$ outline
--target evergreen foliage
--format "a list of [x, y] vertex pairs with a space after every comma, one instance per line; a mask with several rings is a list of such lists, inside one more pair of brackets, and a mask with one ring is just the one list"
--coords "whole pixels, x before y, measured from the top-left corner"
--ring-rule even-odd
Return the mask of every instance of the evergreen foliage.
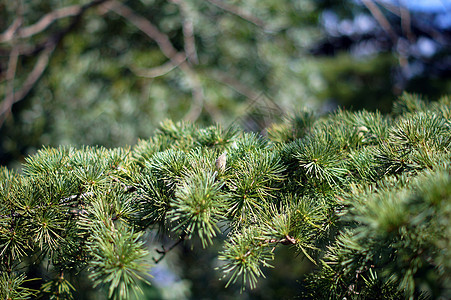
[[[27, 299], [38, 293], [54, 300], [73, 298], [75, 275], [88, 274], [93, 286], [103, 286], [109, 298], [128, 299], [131, 291], [140, 293], [141, 281], [146, 281], [153, 267], [171, 249], [160, 251], [161, 257], [153, 262], [145, 240], [149, 232], [157, 231], [178, 241], [199, 240], [202, 248], [221, 242], [217, 235], [225, 235], [226, 239], [218, 257], [227, 285], [239, 283], [244, 288], [253, 288], [273, 261], [278, 247], [293, 247], [317, 266], [305, 279], [302, 297], [314, 299], [428, 299], [449, 298], [451, 283], [450, 227], [451, 203], [451, 100], [447, 96], [434, 103], [423, 102], [417, 96], [405, 95], [395, 105], [392, 116], [366, 111], [348, 112], [343, 110], [324, 116], [303, 112], [268, 129], [268, 137], [216, 126], [200, 129], [189, 123], [164, 122], [152, 138], [140, 141], [133, 148], [65, 147], [41, 149], [36, 155], [28, 157], [21, 173], [2, 168], [0, 172], [0, 271], [1, 297], [7, 299]], [[27, 271], [38, 265], [54, 278], [26, 278]], [[40, 291], [27, 288], [27, 280], [38, 280]]]

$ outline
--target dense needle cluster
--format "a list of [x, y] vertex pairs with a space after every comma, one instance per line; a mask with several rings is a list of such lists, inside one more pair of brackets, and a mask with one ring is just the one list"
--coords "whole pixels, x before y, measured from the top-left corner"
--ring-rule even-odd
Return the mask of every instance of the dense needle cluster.
[[[145, 238], [149, 232], [157, 231], [181, 242], [198, 239], [204, 248], [214, 243], [224, 243], [218, 257], [220, 270], [229, 284], [238, 283], [253, 288], [266, 267], [270, 267], [278, 247], [293, 247], [317, 266], [305, 280], [301, 297], [319, 299], [410, 299], [450, 297], [451, 267], [450, 243], [451, 187], [451, 99], [445, 96], [437, 102], [425, 103], [415, 96], [405, 95], [395, 105], [393, 114], [388, 116], [366, 111], [350, 112], [340, 110], [325, 117], [303, 112], [269, 128], [267, 137], [232, 128], [225, 130], [218, 126], [200, 129], [192, 124], [165, 122], [151, 139], [141, 141], [132, 148], [107, 149], [99, 147], [72, 148], [66, 147], [41, 149], [36, 155], [28, 157], [21, 173], [1, 168], [0, 173], [0, 297], [4, 299], [22, 299], [42, 293], [54, 298], [70, 298], [74, 289], [71, 274], [87, 273], [93, 286], [105, 286], [111, 298], [128, 299], [130, 290], [139, 291], [139, 282], [152, 273], [152, 262]], [[40, 291], [27, 289], [25, 273], [29, 267], [44, 266], [53, 277], [43, 280]], [[218, 235], [227, 236], [224, 242]]]

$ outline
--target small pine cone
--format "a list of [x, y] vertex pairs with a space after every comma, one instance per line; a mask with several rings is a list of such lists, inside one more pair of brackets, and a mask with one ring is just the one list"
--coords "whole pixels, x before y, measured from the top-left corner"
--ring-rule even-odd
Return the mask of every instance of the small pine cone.
[[225, 172], [226, 168], [227, 154], [227, 152], [225, 152], [219, 156], [216, 160], [216, 162], [215, 164], [217, 169], [222, 172]]

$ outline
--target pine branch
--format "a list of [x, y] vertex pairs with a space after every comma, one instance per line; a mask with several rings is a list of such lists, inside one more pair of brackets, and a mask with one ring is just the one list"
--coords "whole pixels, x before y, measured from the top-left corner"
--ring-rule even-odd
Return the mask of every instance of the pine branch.
[[446, 296], [445, 284], [451, 269], [448, 247], [451, 188], [451, 124], [450, 97], [444, 97], [436, 103], [424, 103], [416, 96], [404, 95], [396, 104], [396, 114], [386, 117], [378, 113], [340, 111], [321, 117], [307, 113], [288, 119], [271, 133], [272, 140], [260, 135], [214, 126], [199, 128], [191, 123], [164, 121], [152, 138], [140, 141], [133, 149], [90, 147], [76, 149], [72, 147], [46, 148], [27, 158], [21, 174], [0, 167], [0, 282], [11, 281], [13, 292], [30, 296], [31, 292], [22, 288], [23, 275], [31, 266], [55, 269], [59, 274], [52, 280], [43, 280], [41, 290], [49, 292], [67, 290], [67, 298], [71, 293], [70, 272], [87, 272], [93, 286], [106, 286], [110, 298], [128, 299], [130, 287], [139, 293], [139, 282], [146, 281], [150, 266], [146, 233], [180, 237], [168, 248], [157, 249], [153, 262], [159, 263], [184, 240], [195, 240], [204, 248], [215, 242], [224, 242], [218, 258], [224, 263], [219, 267], [228, 285], [238, 283], [242, 289], [254, 288], [277, 254], [276, 247], [289, 246], [318, 266], [314, 272], [306, 277], [304, 296], [308, 298], [374, 298], [375, 294], [388, 299], [434, 297]]

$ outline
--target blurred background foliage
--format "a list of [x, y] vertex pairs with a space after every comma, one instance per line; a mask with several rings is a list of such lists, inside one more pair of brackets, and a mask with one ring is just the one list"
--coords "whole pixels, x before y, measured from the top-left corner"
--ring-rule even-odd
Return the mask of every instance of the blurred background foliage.
[[52, 0], [40, 1], [14, 1], [0, 0], [0, 95], [1, 99], [0, 158], [2, 164], [9, 164], [45, 145], [53, 146], [62, 144], [120, 146], [136, 143], [137, 138], [148, 138], [159, 122], [167, 118], [175, 120], [183, 119], [208, 124], [215, 122], [228, 126], [235, 122], [251, 130], [261, 130], [276, 117], [305, 107], [325, 112], [339, 106], [354, 109], [367, 108], [373, 110], [389, 111], [396, 96], [406, 90], [434, 98], [451, 91], [450, 30], [446, 20], [450, 10], [449, 1], [441, 1], [443, 5], [430, 10], [404, 7], [405, 1], [259, 0], [247, 1], [193, 0], [89, 1]]
[[[341, 106], [347, 108], [389, 111], [395, 98], [405, 91], [418, 93], [432, 100], [451, 92], [451, 1], [440, 1], [439, 5], [420, 6], [421, 1], [325, 0], [152, 0], [130, 1], [104, 0], [0, 0], [0, 164], [18, 168], [24, 156], [45, 145], [101, 145], [113, 147], [135, 144], [138, 138], [148, 138], [163, 119], [186, 120], [204, 124], [219, 123], [225, 126], [238, 125], [247, 130], [262, 132], [267, 125], [293, 112], [306, 108], [323, 113]], [[211, 252], [203, 251], [199, 256], [188, 247], [167, 261], [171, 266], [155, 278], [157, 289], [149, 287], [149, 296], [171, 298], [175, 289], [185, 296], [177, 298], [209, 299], [213, 293], [219, 299], [232, 299], [239, 292], [232, 287], [227, 290], [212, 272], [216, 262]], [[258, 299], [289, 298], [299, 293], [302, 270], [309, 267], [299, 257], [297, 262], [276, 262], [276, 268], [267, 272], [269, 280], [262, 280], [256, 290], [240, 297]], [[158, 278], [166, 278], [165, 283], [158, 283]], [[180, 267], [173, 262], [184, 260]]]

